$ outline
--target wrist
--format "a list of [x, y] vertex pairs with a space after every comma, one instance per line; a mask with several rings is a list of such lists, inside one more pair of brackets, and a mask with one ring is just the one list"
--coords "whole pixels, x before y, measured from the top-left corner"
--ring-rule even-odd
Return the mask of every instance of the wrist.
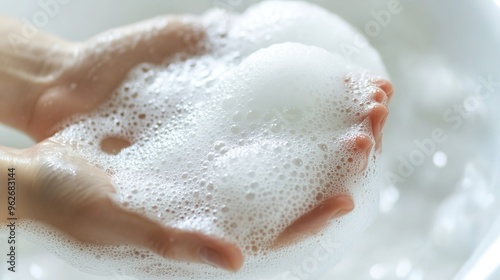
[[55, 54], [48, 58], [42, 63], [45, 66], [39, 68], [38, 73], [38, 78], [32, 81], [32, 89], [27, 94], [27, 104], [23, 109], [28, 117], [24, 121], [20, 129], [29, 135], [37, 142], [47, 138], [54, 133], [54, 126], [67, 117], [66, 111], [75, 106], [79, 106], [83, 103], [74, 102], [73, 104], [66, 102], [72, 91], [72, 87], [77, 85], [79, 81], [73, 77], [75, 65], [77, 65], [81, 55], [82, 45], [78, 43], [72, 43], [66, 42], [63, 47], [58, 48]]
[[4, 224], [7, 220], [8, 215], [7, 212], [7, 199], [4, 197], [7, 192], [7, 187], [8, 169], [12, 164], [12, 155], [3, 148], [0, 148], [0, 199], [1, 197], [0, 204], [0, 224]]
[[31, 191], [33, 184], [33, 176], [29, 169], [29, 165], [23, 157], [21, 151], [2, 147], [0, 147], [0, 220], [0, 224], [8, 223], [8, 218], [24, 219], [32, 217], [32, 202]]
[[[49, 87], [58, 81], [64, 71], [75, 57], [75, 44], [46, 34], [41, 34], [23, 44], [19, 44], [15, 48], [8, 45], [0, 47], [0, 89], [0, 122], [15, 128], [29, 133], [28, 128], [33, 112], [38, 100], [45, 89]], [[2, 28], [0, 28], [0, 35], [3, 35]], [[2, 39], [0, 39], [0, 45], [2, 45]]]

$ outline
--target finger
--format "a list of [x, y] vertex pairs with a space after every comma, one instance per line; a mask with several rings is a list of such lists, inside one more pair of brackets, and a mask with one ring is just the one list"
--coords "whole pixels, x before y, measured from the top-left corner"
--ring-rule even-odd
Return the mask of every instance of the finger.
[[[370, 119], [374, 137], [377, 141], [379, 139], [381, 134], [382, 134], [382, 129], [385, 123], [388, 113], [388, 111], [387, 107], [381, 104], [377, 104], [370, 108], [366, 114], [366, 117]], [[376, 141], [376, 146], [379, 147], [381, 143], [377, 142]]]
[[389, 100], [391, 99], [394, 92], [394, 89], [391, 83], [388, 81], [384, 79], [377, 79], [375, 82], [376, 85], [382, 90], [383, 90]]
[[347, 195], [339, 195], [325, 200], [319, 205], [309, 212], [302, 216], [285, 229], [280, 235], [277, 240], [276, 246], [279, 247], [295, 242], [310, 235], [312, 235], [318, 232], [327, 226], [332, 220], [340, 217], [348, 213], [354, 209], [354, 203], [351, 197]]
[[241, 268], [243, 261], [243, 257], [239, 249], [233, 244], [195, 232], [187, 232], [172, 228], [162, 226], [157, 223], [138, 214], [124, 209], [113, 203], [99, 203], [101, 214], [105, 213], [107, 215], [101, 215], [101, 223], [105, 228], [108, 241], [114, 244], [130, 244], [139, 246], [148, 249], [157, 254], [166, 258], [174, 260], [206, 264], [232, 271], [237, 271]]

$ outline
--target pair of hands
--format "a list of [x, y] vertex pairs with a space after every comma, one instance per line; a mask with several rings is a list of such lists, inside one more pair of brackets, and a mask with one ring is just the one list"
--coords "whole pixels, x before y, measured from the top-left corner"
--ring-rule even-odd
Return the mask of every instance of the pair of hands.
[[[202, 41], [205, 35], [202, 25], [193, 18], [159, 18], [103, 33], [83, 43], [71, 43], [54, 38], [54, 45], [61, 53], [59, 61], [54, 62], [53, 58], [46, 58], [48, 67], [41, 67], [40, 80], [32, 93], [35, 97], [30, 105], [29, 116], [19, 127], [40, 143], [24, 151], [11, 151], [7, 153], [14, 165], [19, 166], [20, 178], [26, 188], [23, 192], [26, 207], [20, 215], [45, 222], [82, 241], [98, 244], [131, 244], [147, 248], [164, 257], [178, 260], [205, 263], [236, 272], [243, 265], [243, 256], [237, 247], [221, 240], [198, 233], [181, 231], [163, 226], [141, 215], [121, 208], [111, 199], [115, 190], [110, 179], [105, 173], [73, 154], [66, 148], [50, 140], [45, 140], [53, 134], [58, 123], [75, 114], [89, 112], [95, 109], [112, 94], [124, 79], [131, 68], [143, 62], [159, 63], [180, 52], [192, 55], [203, 52]], [[301, 218], [283, 233], [282, 238], [307, 232], [309, 227], [322, 228], [335, 213], [350, 211], [354, 207], [349, 197], [338, 197], [328, 201]]]

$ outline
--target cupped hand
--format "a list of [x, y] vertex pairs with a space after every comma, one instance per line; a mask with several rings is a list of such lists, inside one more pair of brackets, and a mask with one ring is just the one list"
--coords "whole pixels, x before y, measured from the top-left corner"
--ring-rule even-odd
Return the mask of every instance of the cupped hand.
[[78, 43], [59, 41], [54, 47], [64, 54], [57, 70], [41, 84], [38, 90], [38, 96], [27, 127], [26, 132], [39, 142], [55, 133], [56, 125], [72, 115], [89, 112], [95, 109], [109, 97], [125, 78], [129, 70], [141, 63], [147, 62], [159, 64], [176, 55], [183, 54], [187, 56], [195, 55], [203, 51], [199, 43], [205, 37], [203, 29], [197, 18], [181, 17], [161, 17], [104, 32], [84, 42]]
[[237, 270], [242, 266], [243, 258], [238, 248], [226, 242], [194, 232], [185, 232], [177, 229], [165, 227], [156, 222], [141, 215], [122, 208], [114, 201], [113, 196], [115, 190], [109, 176], [99, 169], [93, 166], [61, 145], [50, 140], [46, 140], [20, 153], [14, 165], [22, 173], [23, 187], [29, 187], [24, 193], [23, 200], [28, 202], [24, 205], [22, 215], [26, 218], [42, 221], [83, 242], [104, 245], [117, 245], [126, 244], [139, 246], [150, 250], [166, 258], [199, 263], [203, 263], [233, 271]]

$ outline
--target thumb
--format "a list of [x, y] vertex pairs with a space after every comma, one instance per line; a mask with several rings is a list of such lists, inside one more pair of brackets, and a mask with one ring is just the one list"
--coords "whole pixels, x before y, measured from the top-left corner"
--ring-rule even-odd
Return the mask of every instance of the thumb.
[[[239, 249], [234, 245], [216, 238], [212, 237], [196, 232], [189, 232], [163, 226], [141, 215], [122, 208], [109, 200], [109, 203], [101, 203], [93, 209], [99, 212], [94, 219], [94, 223], [97, 222], [102, 225], [101, 229], [107, 231], [106, 236], [106, 240], [113, 240], [112, 243], [136, 245], [150, 250], [155, 253], [168, 259], [198, 263], [202, 263], [232, 271], [238, 271], [241, 267], [243, 263], [243, 257]], [[100, 221], [96, 221], [97, 217]]]

